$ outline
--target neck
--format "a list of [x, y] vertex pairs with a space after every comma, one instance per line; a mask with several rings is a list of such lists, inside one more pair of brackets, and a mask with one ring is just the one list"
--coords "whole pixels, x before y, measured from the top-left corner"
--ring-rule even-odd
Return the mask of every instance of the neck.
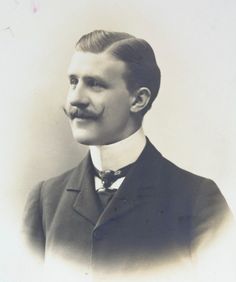
[[142, 127], [134, 133], [128, 137], [118, 142], [108, 145], [90, 146], [90, 152], [93, 164], [98, 170], [113, 170], [115, 171], [119, 169], [136, 161], [139, 156], [144, 148], [146, 143], [146, 139]]

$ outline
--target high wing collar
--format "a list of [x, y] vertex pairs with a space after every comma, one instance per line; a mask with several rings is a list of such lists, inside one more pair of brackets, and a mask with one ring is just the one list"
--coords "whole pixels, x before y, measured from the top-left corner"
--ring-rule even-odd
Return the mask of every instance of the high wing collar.
[[[148, 186], [156, 182], [158, 175], [157, 173], [159, 169], [161, 162], [163, 158], [159, 152], [152, 144], [146, 136], [147, 142], [141, 154], [135, 163], [129, 174], [126, 178], [127, 179], [125, 182], [129, 180], [131, 181], [135, 181], [135, 186], [139, 185], [140, 186]], [[93, 175], [93, 167], [91, 157], [89, 151], [85, 157], [78, 166], [74, 169], [66, 186], [66, 191], [81, 191], [83, 181], [86, 177], [84, 175], [89, 176]], [[139, 183], [136, 179], [131, 178], [134, 173], [137, 179], [138, 174]], [[128, 189], [131, 190], [133, 189]]]

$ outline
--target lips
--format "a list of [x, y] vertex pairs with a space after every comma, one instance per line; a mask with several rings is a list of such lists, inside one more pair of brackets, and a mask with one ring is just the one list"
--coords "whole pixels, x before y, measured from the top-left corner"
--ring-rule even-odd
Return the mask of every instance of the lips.
[[82, 112], [78, 112], [74, 114], [72, 118], [72, 119], [76, 118], [81, 119], [96, 119], [97, 117], [97, 116]]

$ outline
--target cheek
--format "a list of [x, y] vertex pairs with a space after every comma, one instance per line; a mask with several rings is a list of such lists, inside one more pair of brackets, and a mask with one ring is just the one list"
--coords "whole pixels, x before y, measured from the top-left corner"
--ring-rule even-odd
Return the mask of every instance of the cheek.
[[114, 115], [117, 111], [118, 113], [122, 112], [124, 113], [129, 111], [129, 96], [125, 93], [121, 93], [119, 92], [114, 95], [113, 99], [110, 99], [107, 105], [108, 108], [113, 111]]
[[66, 109], [69, 109], [70, 105], [71, 107], [70, 100], [71, 95], [69, 90], [65, 99], [65, 105]]
[[108, 105], [107, 103], [105, 108], [106, 118], [107, 121], [114, 124], [119, 123], [123, 123], [128, 121], [130, 111], [129, 110], [129, 105], [127, 100], [115, 99], [117, 100], [114, 100], [110, 103]]

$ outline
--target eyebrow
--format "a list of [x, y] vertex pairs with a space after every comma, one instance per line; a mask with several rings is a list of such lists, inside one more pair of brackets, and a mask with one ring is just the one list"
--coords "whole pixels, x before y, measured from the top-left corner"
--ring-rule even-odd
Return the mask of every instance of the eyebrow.
[[[85, 75], [87, 76], [83, 76], [82, 79], [85, 80], [89, 80], [91, 79], [96, 80], [106, 85], [108, 85], [108, 82], [101, 77], [97, 75]], [[74, 74], [68, 74], [69, 79], [72, 78], [80, 78], [78, 75]]]

